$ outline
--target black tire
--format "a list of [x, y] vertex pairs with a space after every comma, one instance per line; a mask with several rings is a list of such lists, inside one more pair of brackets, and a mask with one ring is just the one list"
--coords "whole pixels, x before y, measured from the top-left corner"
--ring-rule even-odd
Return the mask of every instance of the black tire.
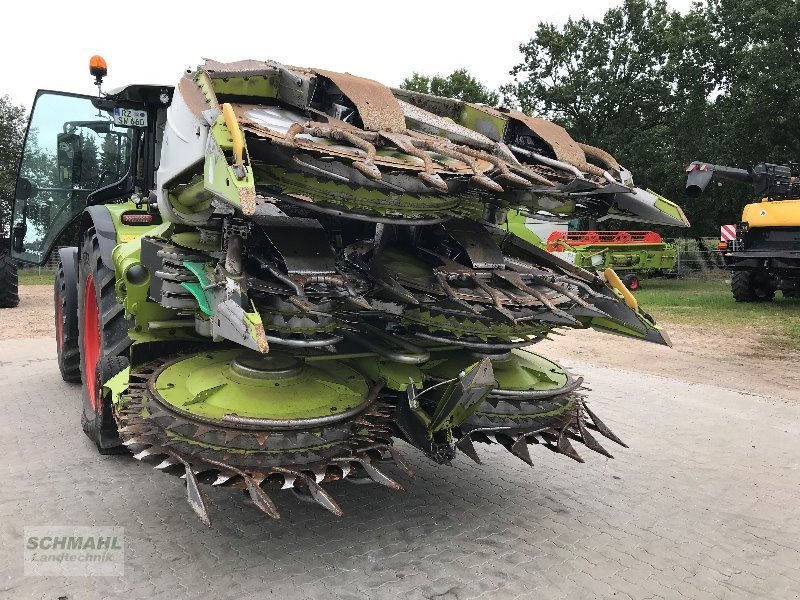
[[127, 365], [127, 360], [124, 356], [131, 343], [128, 337], [128, 325], [124, 317], [124, 309], [115, 299], [115, 273], [103, 264], [97, 237], [93, 228], [85, 233], [80, 255], [78, 275], [78, 321], [81, 377], [83, 382], [82, 405], [82, 426], [85, 433], [97, 446], [100, 453], [105, 454], [123, 451], [111, 410], [110, 401], [102, 396], [102, 385], [122, 364]]
[[[100, 414], [96, 415], [92, 425], [93, 429], [90, 433], [87, 429], [90, 423], [84, 419], [82, 423], [85, 432], [96, 444], [99, 453], [103, 455], [127, 453], [127, 448], [123, 446], [117, 430], [116, 422], [113, 416], [113, 409], [110, 397], [101, 395], [99, 406]], [[105, 382], [128, 367], [129, 363], [127, 357], [103, 357], [98, 360], [95, 370], [95, 388], [100, 391]]]
[[81, 379], [78, 322], [78, 276], [77, 272], [78, 262], [78, 248], [73, 247], [60, 249], [58, 253], [59, 259], [54, 284], [54, 306], [55, 328], [58, 366], [64, 381], [72, 383], [79, 383]]
[[768, 272], [759, 270], [753, 270], [749, 271], [733, 271], [731, 281], [731, 288], [735, 301], [742, 302], [771, 301], [775, 295], [775, 288], [770, 284]]
[[635, 291], [639, 290], [641, 286], [641, 282], [637, 275], [633, 273], [628, 273], [623, 278], [623, 282], [627, 288], [631, 291]]
[[0, 248], [0, 308], [14, 308], [19, 304], [18, 281], [18, 276], [17, 267], [7, 248]]

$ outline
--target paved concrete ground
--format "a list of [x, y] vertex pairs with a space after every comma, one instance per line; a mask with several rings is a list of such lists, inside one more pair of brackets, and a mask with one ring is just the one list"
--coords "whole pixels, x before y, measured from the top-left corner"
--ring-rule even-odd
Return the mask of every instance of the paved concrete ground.
[[[206, 529], [187, 507], [181, 482], [125, 457], [99, 457], [79, 430], [79, 388], [60, 382], [50, 339], [0, 341], [0, 597], [17, 598], [248, 598], [423, 598], [443, 600], [526, 598], [765, 598], [786, 599], [800, 596], [800, 406], [786, 399], [764, 398], [677, 380], [574, 364], [592, 388], [592, 406], [632, 447], [611, 460], [593, 454], [583, 466], [544, 451], [534, 452], [534, 469], [504, 451], [478, 446], [485, 463], [477, 466], [460, 457], [453, 468], [439, 467], [404, 447], [417, 476], [406, 492], [340, 483], [330, 488], [347, 514], [339, 520], [318, 507], [277, 497], [284, 518], [276, 523], [240, 501], [238, 492], [210, 490], [214, 528]], [[35, 525], [108, 525], [124, 527], [127, 548], [124, 578], [34, 578], [22, 576], [22, 528]]]

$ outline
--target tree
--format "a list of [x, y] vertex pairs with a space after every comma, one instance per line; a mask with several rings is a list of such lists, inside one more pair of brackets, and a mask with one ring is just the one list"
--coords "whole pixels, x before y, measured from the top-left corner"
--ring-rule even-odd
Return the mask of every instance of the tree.
[[118, 176], [120, 167], [119, 162], [121, 158], [120, 154], [119, 139], [116, 133], [112, 131], [108, 133], [104, 136], [101, 148], [102, 150], [102, 156], [100, 166], [101, 173], [111, 172]]
[[414, 72], [411, 76], [404, 79], [399, 87], [412, 91], [459, 99], [468, 102], [486, 104], [495, 107], [499, 101], [499, 94], [493, 91], [469, 74], [467, 70], [462, 68], [457, 70], [446, 76], [438, 75], [429, 76]]
[[800, 20], [800, 4], [795, 0], [772, 0], [768, 3], [751, 0], [709, 0], [707, 13], [708, 26], [714, 30], [717, 51], [714, 76], [720, 92], [713, 105], [729, 126], [724, 129], [724, 137], [720, 142], [731, 158], [744, 159], [748, 162], [768, 159], [775, 161], [798, 160], [800, 153], [800, 121], [797, 117], [800, 112], [800, 36], [797, 25]]
[[89, 130], [85, 133], [80, 134], [81, 143], [80, 150], [80, 167], [79, 178], [72, 183], [77, 187], [93, 190], [97, 185], [101, 174], [101, 167], [96, 135], [93, 131]]
[[9, 223], [10, 215], [10, 200], [13, 195], [19, 158], [25, 133], [26, 121], [26, 112], [23, 106], [14, 105], [8, 96], [1, 96], [0, 101], [0, 235], [4, 225]]
[[554, 120], [568, 128], [576, 139], [606, 148], [633, 171], [639, 185], [651, 187], [683, 204], [696, 233], [713, 234], [721, 223], [737, 222], [750, 191], [725, 184], [723, 191], [711, 189], [703, 198], [689, 203], [683, 193], [684, 178], [683, 167], [694, 159], [741, 166], [764, 160], [796, 160], [800, 150], [800, 128], [796, 116], [800, 107], [800, 53], [796, 23], [800, 20], [800, 4], [794, 0], [775, 0], [767, 4], [757, 0], [709, 0], [694, 5], [685, 15], [669, 10], [664, 0], [625, 0], [621, 6], [608, 11], [601, 21], [569, 20], [562, 28], [545, 23], [539, 25], [533, 38], [519, 46], [524, 60], [510, 71], [515, 81], [501, 89], [506, 101]]

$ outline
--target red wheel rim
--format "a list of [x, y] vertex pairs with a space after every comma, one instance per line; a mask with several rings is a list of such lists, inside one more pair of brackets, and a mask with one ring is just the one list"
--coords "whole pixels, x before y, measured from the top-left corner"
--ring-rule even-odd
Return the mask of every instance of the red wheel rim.
[[100, 353], [99, 314], [96, 298], [96, 291], [93, 276], [89, 275], [85, 281], [83, 309], [83, 344], [82, 353], [84, 358], [85, 374], [85, 384], [89, 393], [90, 401], [93, 409], [97, 412], [96, 366]]
[[630, 280], [630, 284], [629, 288], [632, 292], [633, 291], [637, 290], [639, 287], [639, 282], [638, 278], [635, 277]]

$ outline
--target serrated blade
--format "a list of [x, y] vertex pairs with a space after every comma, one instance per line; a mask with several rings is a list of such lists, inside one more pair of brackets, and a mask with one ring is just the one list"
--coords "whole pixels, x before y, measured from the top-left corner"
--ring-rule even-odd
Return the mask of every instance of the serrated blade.
[[617, 436], [599, 419], [595, 413], [588, 408], [584, 402], [583, 404], [583, 408], [591, 419], [594, 426], [600, 434], [625, 448], [629, 447]]
[[275, 504], [267, 494], [253, 478], [245, 474], [241, 473], [246, 485], [249, 494], [254, 503], [262, 512], [275, 519], [280, 519], [280, 514]]
[[179, 457], [175, 457], [184, 464], [185, 470], [185, 476], [187, 492], [187, 499], [190, 505], [196, 514], [205, 525], [211, 527], [211, 521], [208, 512], [206, 499], [200, 488], [196, 477], [189, 463]]
[[456, 443], [456, 447], [464, 453], [468, 457], [476, 463], [481, 465], [481, 461], [476, 451], [473, 443], [469, 435], [465, 435]]
[[521, 436], [508, 448], [510, 452], [531, 466], [533, 466], [533, 464], [529, 451], [525, 436]]

